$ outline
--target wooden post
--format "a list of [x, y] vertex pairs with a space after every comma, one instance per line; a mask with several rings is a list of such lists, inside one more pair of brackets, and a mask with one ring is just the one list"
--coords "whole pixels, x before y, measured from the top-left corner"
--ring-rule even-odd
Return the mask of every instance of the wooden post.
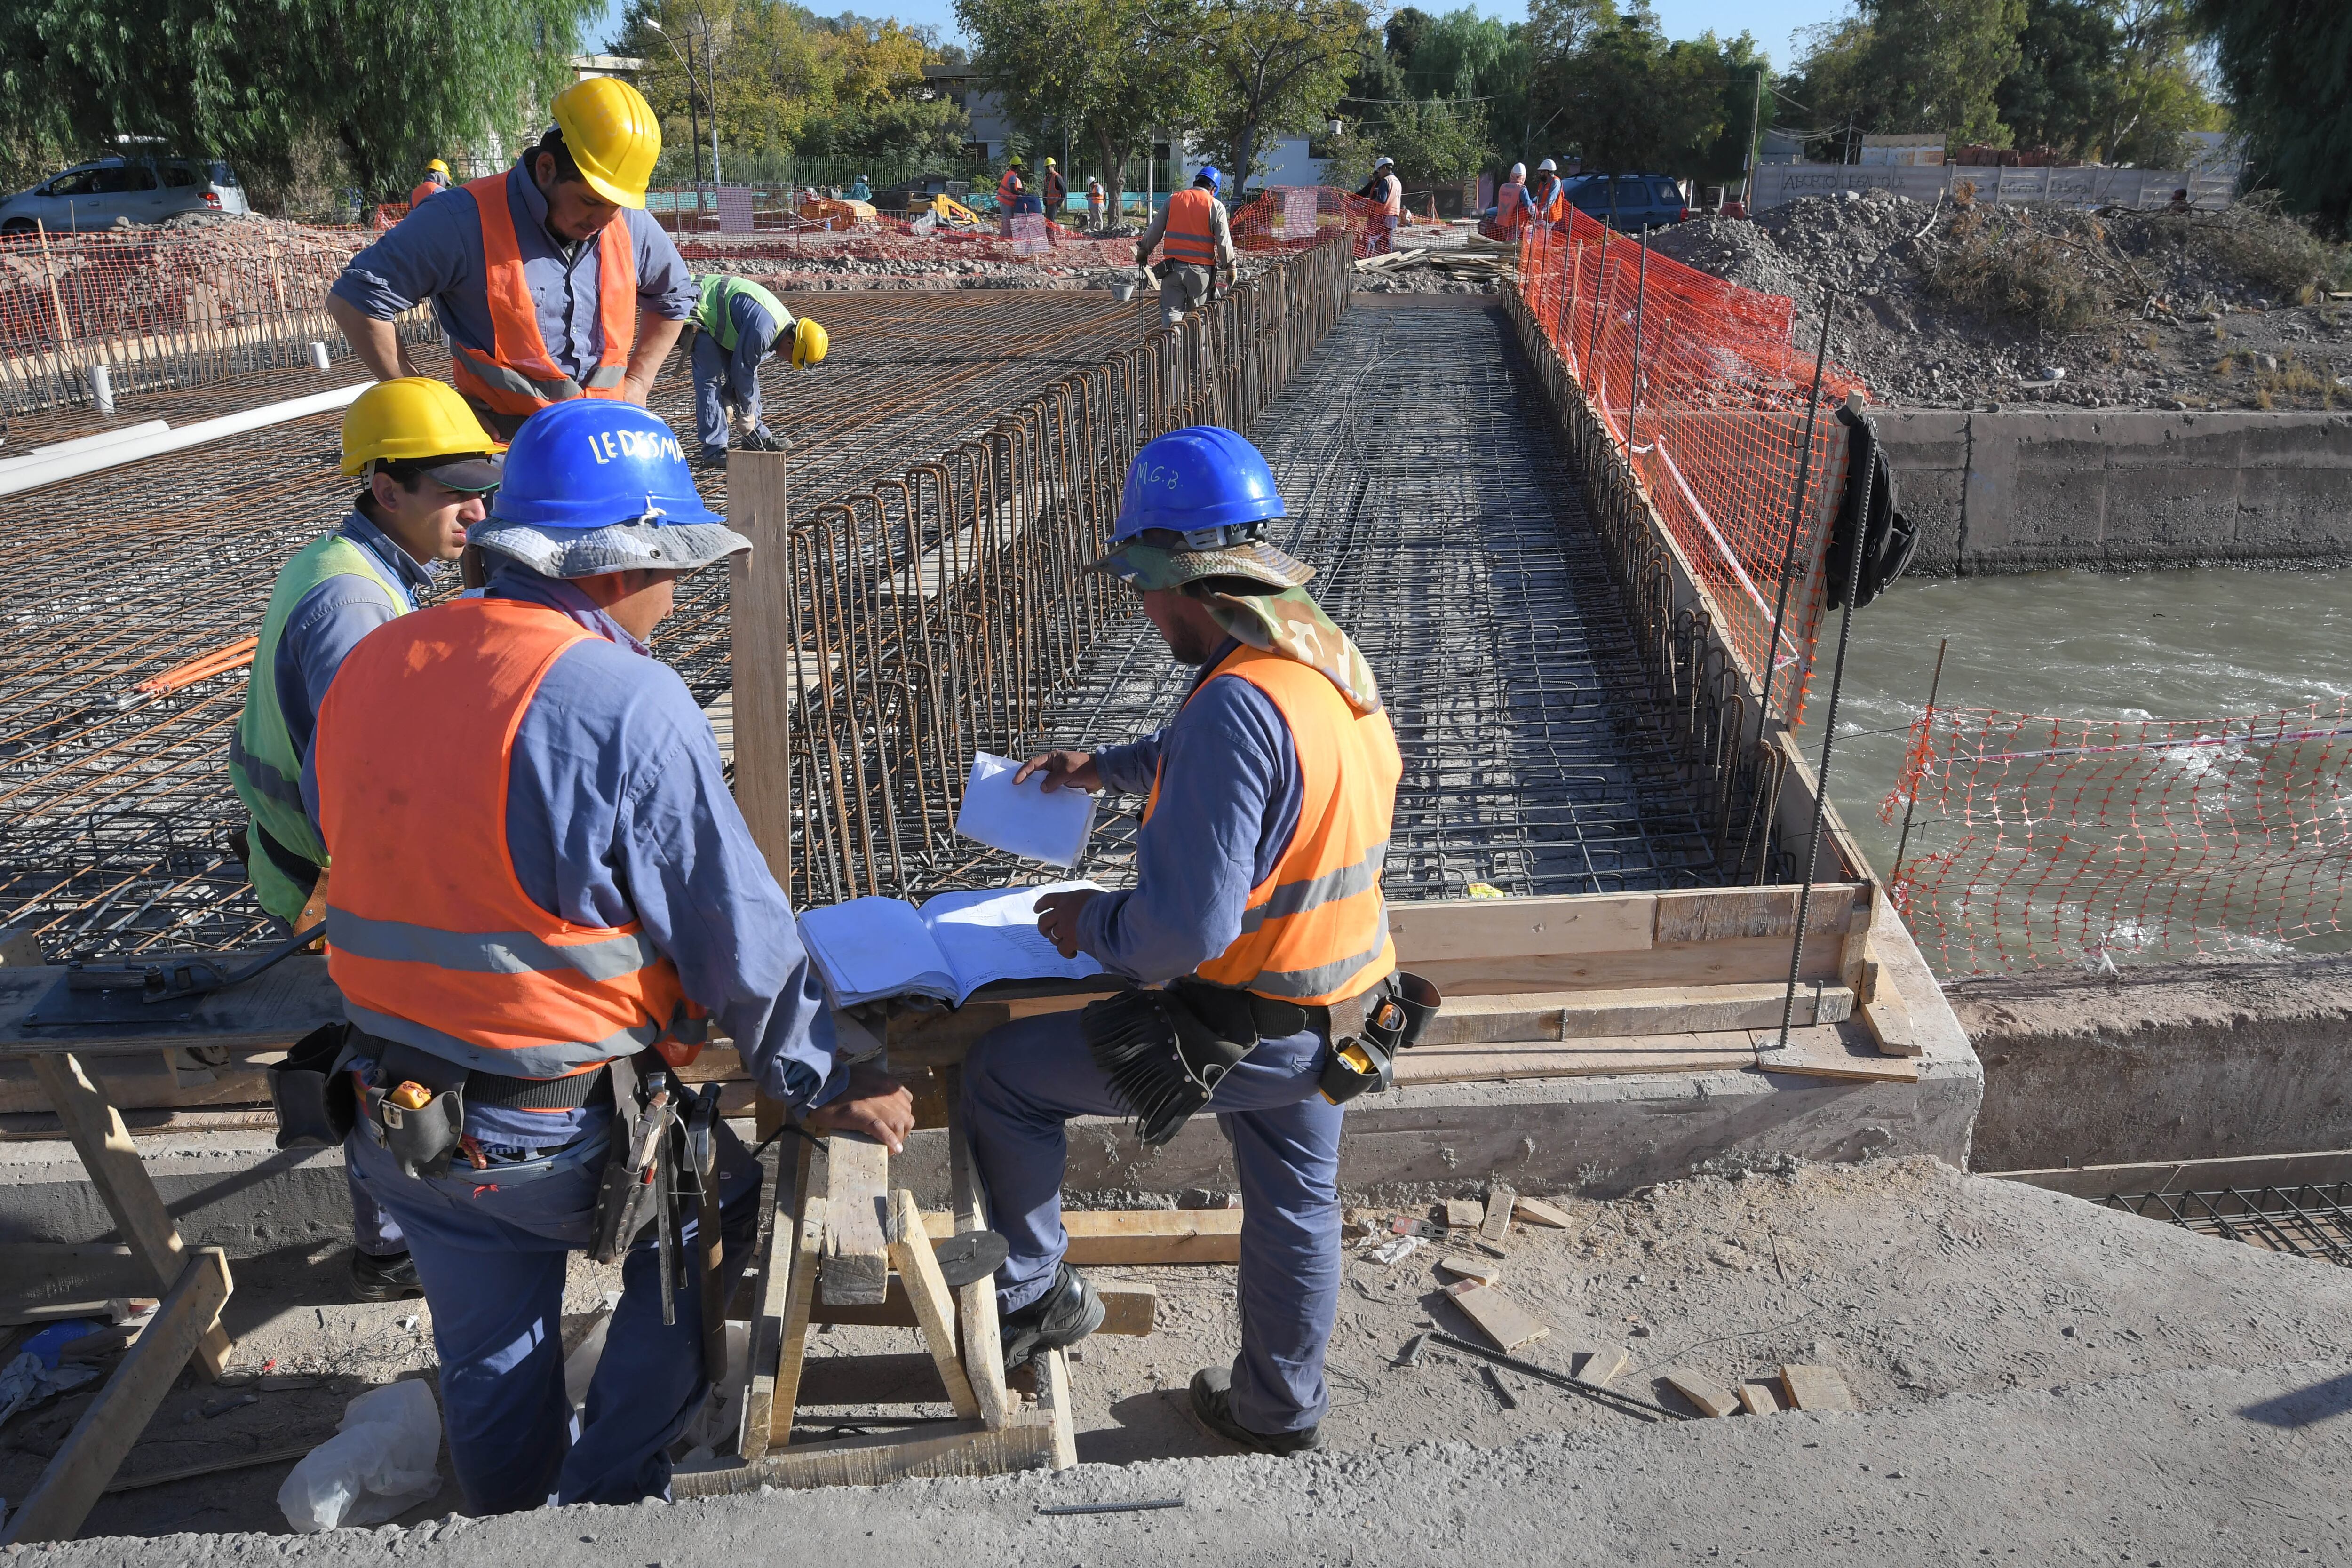
[[861, 1134], [837, 1131], [827, 1140], [826, 1181], [827, 1219], [821, 1278], [824, 1301], [830, 1306], [877, 1304], [886, 1300], [890, 1270], [887, 1226], [888, 1152], [881, 1144]]
[[59, 363], [70, 374], [73, 363], [71, 350], [71, 334], [62, 303], [58, 281], [47, 238], [45, 224], [37, 218], [36, 225], [43, 257], [45, 272], [49, 289], [58, 336], [58, 356]]
[[793, 628], [786, 499], [787, 454], [735, 451], [729, 456], [730, 524], [753, 542], [751, 552], [730, 559], [735, 793], [752, 836], [780, 885], [792, 888], [790, 708], [795, 694], [799, 651]]
[[[964, 1365], [978, 1401], [983, 1423], [992, 1429], [1010, 1421], [1015, 1407], [1005, 1388], [995, 1279], [992, 1274], [962, 1287], [958, 1293]], [[951, 1198], [957, 1233], [987, 1229], [987, 1215], [964, 1130], [961, 1108], [961, 1068], [949, 1068], [942, 1074], [948, 1101]]]

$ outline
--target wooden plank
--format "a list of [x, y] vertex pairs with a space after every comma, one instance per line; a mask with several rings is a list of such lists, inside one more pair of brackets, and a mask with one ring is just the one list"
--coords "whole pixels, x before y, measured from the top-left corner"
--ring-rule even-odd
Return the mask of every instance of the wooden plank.
[[1449, 1228], [1475, 1229], [1482, 1224], [1484, 1216], [1484, 1206], [1475, 1200], [1470, 1199], [1444, 1199], [1444, 1222]]
[[1557, 1229], [1573, 1229], [1573, 1220], [1568, 1213], [1549, 1203], [1522, 1194], [1517, 1198], [1517, 1210], [1520, 1220]]
[[[1793, 935], [1801, 889], [1791, 885], [1755, 888], [1676, 890], [1658, 893], [1654, 943], [1663, 946], [1754, 938], [1787, 939]], [[1824, 882], [1816, 885], [1807, 912], [1809, 941], [1843, 934], [1853, 927], [1853, 906], [1858, 895], [1867, 893], [1867, 884]], [[1861, 924], [1866, 929], [1866, 910]]]
[[1767, 1381], [1749, 1379], [1739, 1384], [1737, 1393], [1744, 1408], [1750, 1415], [1775, 1415], [1788, 1407], [1777, 1384]]
[[805, 1358], [806, 1342], [826, 1227], [826, 1202], [823, 1196], [811, 1194], [804, 1197], [780, 1341], [780, 1350], [770, 1410], [769, 1454], [789, 1444]]
[[102, 1495], [110, 1496], [207, 1476], [278, 1464], [290, 1464], [306, 1457], [323, 1438], [314, 1440], [270, 1447], [246, 1454], [192, 1464], [131, 1477], [119, 1477], [106, 1485]]
[[[1001, 1428], [1010, 1421], [1019, 1407], [1006, 1389], [994, 1277], [991, 1275], [961, 1288], [957, 1294], [959, 1324], [967, 1374], [979, 1403], [982, 1421], [990, 1429]], [[940, 1069], [944, 1095], [951, 1110], [948, 1121], [952, 1233], [975, 1232], [988, 1228], [988, 1216], [962, 1121], [960, 1068]]]
[[1767, 1071], [1853, 1081], [1916, 1082], [1920, 1075], [1917, 1059], [1881, 1056], [1860, 1026], [1850, 1024], [1790, 1031], [1788, 1049], [1778, 1048], [1779, 1031], [1754, 1031], [1757, 1065]]
[[1080, 1211], [1064, 1213], [1063, 1224], [1070, 1238], [1066, 1259], [1075, 1267], [1140, 1266], [1168, 1264], [1238, 1263], [1243, 1214], [1239, 1209], [1210, 1210]]
[[[1785, 982], [1790, 946], [1786, 939], [1757, 938], [1688, 944], [1628, 952], [1509, 956], [1477, 956], [1412, 963], [1408, 966], [1432, 982], [1448, 997], [1559, 990], [1571, 991]], [[1840, 955], [1834, 944], [1809, 943], [1801, 980], [1841, 984]]]
[[1516, 1201], [1516, 1193], [1508, 1187], [1498, 1184], [1490, 1189], [1479, 1231], [1482, 1239], [1491, 1244], [1499, 1244], [1506, 1238], [1512, 1220]]
[[1435, 1261], [1438, 1268], [1461, 1279], [1489, 1286], [1500, 1284], [1502, 1277], [1501, 1267], [1496, 1262], [1457, 1255], [1444, 1255]]
[[956, 1476], [979, 1477], [1051, 1466], [1055, 1438], [1051, 1420], [1024, 1416], [998, 1430], [983, 1428], [915, 1439], [854, 1438], [772, 1449], [759, 1461], [709, 1470], [675, 1473], [670, 1480], [672, 1496], [678, 1499], [757, 1492], [761, 1488], [798, 1489], [844, 1485], [874, 1486], [902, 1479]]
[[1507, 1352], [1549, 1334], [1551, 1331], [1498, 1289], [1467, 1280], [1449, 1289], [1447, 1294], [1481, 1331], [1500, 1349]]
[[1610, 1346], [1588, 1352], [1573, 1374], [1576, 1380], [1596, 1386], [1604, 1386], [1623, 1372], [1630, 1361], [1629, 1352], [1622, 1346]]
[[1104, 1320], [1096, 1333], [1136, 1337], [1150, 1336], [1155, 1325], [1158, 1297], [1156, 1287], [1141, 1282], [1095, 1282], [1095, 1290], [1106, 1308]]
[[1422, 964], [1437, 961], [1645, 951], [1652, 945], [1655, 917], [1655, 894], [1573, 895], [1390, 904], [1390, 928], [1400, 963], [1419, 972]]
[[1601, 1046], [1525, 1045], [1515, 1047], [1457, 1047], [1412, 1049], [1399, 1055], [1396, 1081], [1406, 1085], [1556, 1078], [1741, 1070], [1755, 1065], [1754, 1048], [1746, 1031], [1735, 1031], [1711, 1036], [1653, 1037]]
[[1784, 1364], [1780, 1369], [1781, 1384], [1790, 1405], [1800, 1411], [1853, 1411], [1858, 1408], [1850, 1389], [1842, 1374], [1835, 1368], [1808, 1364]]
[[778, 1368], [782, 1348], [782, 1336], [796, 1272], [793, 1264], [798, 1249], [802, 1200], [807, 1194], [814, 1146], [808, 1140], [794, 1138], [795, 1159], [788, 1162], [780, 1152], [776, 1161], [777, 1173], [761, 1237], [749, 1382], [742, 1408], [738, 1451], [744, 1459], [756, 1459], [766, 1452], [770, 1442]]
[[[1143, 1282], [1096, 1280], [1093, 1287], [1107, 1309], [1104, 1324], [1094, 1331], [1099, 1334], [1141, 1336], [1150, 1333], [1158, 1300], [1156, 1288]], [[895, 1275], [884, 1303], [835, 1308], [819, 1303], [811, 1310], [813, 1322], [843, 1326], [920, 1328], [914, 1303], [901, 1279]], [[986, 1342], [966, 1334], [965, 1364], [968, 1380], [971, 1375], [972, 1347]], [[927, 1230], [935, 1241], [948, 1234], [927, 1218]]]
[[159, 1290], [152, 1264], [127, 1246], [109, 1244], [75, 1245], [32, 1243], [0, 1245], [0, 1324], [22, 1323], [57, 1315], [75, 1307], [124, 1297], [150, 1297]]
[[736, 451], [728, 460], [729, 524], [751, 541], [753, 549], [729, 563], [733, 692], [734, 795], [753, 838], [780, 883], [791, 886], [793, 816], [790, 790], [789, 734], [792, 701], [799, 673], [799, 612], [791, 579], [787, 503], [789, 459], [786, 454]]
[[155, 1314], [51, 1458], [37, 1485], [7, 1524], [5, 1544], [72, 1539], [184, 1367], [187, 1364], [231, 1293], [231, 1279], [225, 1254], [215, 1247], [192, 1252]]
[[[342, 1000], [327, 975], [325, 958], [298, 954], [234, 988], [195, 998], [173, 1011], [157, 1007], [153, 1017], [111, 1033], [75, 1032], [71, 1037], [23, 1026], [26, 1015], [66, 972], [62, 967], [0, 970], [0, 1054], [30, 1058], [70, 1052], [86, 1057], [171, 1045], [220, 1045], [237, 1050], [286, 1049], [320, 1025], [343, 1022]], [[257, 949], [205, 955], [230, 967], [261, 954]]]
[[1874, 979], [1873, 998], [1861, 1006], [1862, 1020], [1882, 1055], [1916, 1058], [1923, 1054], [1923, 1046], [1917, 1031], [1914, 1027], [1908, 1007], [1901, 992], [1882, 969]]
[[[34, 1058], [35, 1068], [91, 1181], [127, 1245], [148, 1262], [158, 1289], [183, 1278], [184, 1246], [115, 1108], [96, 1089], [79, 1061], [68, 1052]], [[215, 1321], [204, 1325], [197, 1341], [196, 1362], [204, 1377], [217, 1381], [232, 1348], [225, 1331]]]
[[[1568, 991], [1451, 996], [1420, 1037], [1416, 1048], [1461, 1044], [1547, 1041], [1574, 1043], [1608, 1037], [1704, 1033], [1779, 1026], [1785, 983], [1758, 982], [1726, 985]], [[1840, 1021], [1851, 1014], [1854, 996], [1847, 987], [1807, 987], [1799, 990], [1798, 1021], [1806, 1025]]]
[[953, 1301], [926, 1234], [920, 1211], [911, 1190], [899, 1189], [893, 1194], [889, 1257], [911, 1300], [919, 1325], [951, 1404], [960, 1416], [979, 1420], [982, 1409], [965, 1372], [956, 1341]]
[[878, 1304], [886, 1299], [889, 1268], [887, 1232], [887, 1151], [878, 1142], [861, 1134], [843, 1131], [828, 1137], [825, 1189], [827, 1220], [818, 1286], [827, 1305]]
[[1706, 1417], [1724, 1418], [1742, 1407], [1739, 1401], [1729, 1392], [1715, 1382], [1687, 1368], [1673, 1368], [1662, 1374], [1664, 1380]]
[[1073, 1468], [1078, 1464], [1075, 1442], [1074, 1404], [1066, 1352], [1058, 1347], [1045, 1352], [1038, 1379], [1039, 1414], [1049, 1419], [1053, 1436], [1049, 1468], [1058, 1471]]

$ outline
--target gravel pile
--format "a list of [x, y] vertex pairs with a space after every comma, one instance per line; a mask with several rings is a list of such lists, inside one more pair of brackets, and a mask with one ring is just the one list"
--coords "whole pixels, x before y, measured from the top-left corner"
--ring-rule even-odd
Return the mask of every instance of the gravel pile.
[[[1876, 192], [1806, 197], [1747, 220], [1699, 218], [1654, 237], [1657, 251], [1730, 281], [1796, 300], [1800, 347], [1814, 346], [1824, 285], [1830, 289], [1831, 356], [1864, 377], [1876, 401], [1894, 405], [1947, 407], [2323, 408], [2352, 404], [2352, 310], [2320, 287], [2283, 284], [2294, 237], [2263, 215], [2177, 217], [2160, 214], [2081, 214], [2053, 207], [1955, 207]], [[1986, 305], [1988, 271], [2007, 291], [2000, 304]]]

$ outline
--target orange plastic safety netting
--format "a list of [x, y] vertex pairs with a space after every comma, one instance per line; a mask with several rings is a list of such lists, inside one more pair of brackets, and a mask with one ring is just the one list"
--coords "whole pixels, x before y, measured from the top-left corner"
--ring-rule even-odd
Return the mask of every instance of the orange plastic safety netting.
[[1230, 223], [1235, 247], [1244, 251], [1297, 250], [1312, 245], [1324, 237], [1345, 230], [1352, 237], [1354, 256], [1359, 258], [1405, 245], [1430, 246], [1460, 245], [1468, 229], [1443, 221], [1404, 214], [1392, 227], [1383, 222], [1381, 204], [1331, 186], [1272, 186], [1231, 213]]
[[2048, 965], [2099, 966], [2140, 958], [2274, 956], [2295, 950], [2346, 950], [2345, 897], [2352, 868], [2352, 699], [2282, 711], [2208, 721], [2060, 719], [1979, 710], [1937, 710], [1914, 725], [1906, 763], [1880, 813], [1890, 825], [1910, 815], [1908, 839], [1894, 878], [1895, 896], [1923, 951], [1950, 976]]
[[1842, 476], [1833, 407], [1864, 385], [1856, 374], [1832, 363], [1822, 366], [1815, 405], [1815, 353], [1794, 342], [1792, 300], [1738, 287], [1672, 259], [1573, 209], [1566, 223], [1529, 226], [1519, 234], [1518, 287], [1531, 312], [1632, 468], [1724, 620], [1723, 633], [1753, 677], [1763, 679], [1770, 643], [1774, 710], [1792, 725], [1800, 721], [1823, 597], [1821, 562]]

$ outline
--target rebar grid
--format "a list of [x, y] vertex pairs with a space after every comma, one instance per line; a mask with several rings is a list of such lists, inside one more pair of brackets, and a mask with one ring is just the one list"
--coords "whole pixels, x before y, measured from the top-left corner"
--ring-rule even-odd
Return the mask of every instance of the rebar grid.
[[2293, 1186], [2110, 1195], [2103, 1200], [2106, 1206], [2173, 1225], [2201, 1235], [2245, 1242], [2270, 1250], [2352, 1268], [2352, 1181]]
[[[29, 925], [53, 958], [85, 958], [252, 943], [268, 932], [228, 837], [243, 821], [223, 761], [246, 687], [241, 664], [152, 693], [140, 688], [257, 633], [275, 574], [289, 554], [341, 517], [356, 484], [338, 475], [337, 416], [329, 414], [6, 500], [0, 564], [14, 590], [0, 611], [0, 924]], [[1003, 408], [1156, 329], [1156, 313], [1096, 294], [1009, 292], [828, 297], [824, 306], [838, 348], [818, 374], [773, 371], [765, 384], [770, 425], [793, 442], [796, 514], [990, 426]], [[730, 686], [727, 574], [709, 571], [689, 581], [658, 647], [707, 704]], [[654, 409], [682, 429], [691, 429], [691, 384], [676, 365], [658, 386]], [[241, 377], [226, 401], [233, 408], [269, 400], [272, 376]], [[286, 397], [319, 389], [315, 372], [290, 372], [275, 383]], [[714, 505], [724, 510], [724, 468], [703, 467], [697, 479]], [[174, 397], [174, 422], [225, 411]], [[123, 419], [150, 417], [143, 399], [122, 406]], [[429, 372], [444, 366], [436, 351], [413, 351]]]
[[[1309, 591], [1360, 645], [1380, 681], [1404, 762], [1383, 885], [1397, 900], [1465, 897], [1475, 883], [1511, 894], [1589, 893], [1717, 883], [1710, 837], [1661, 744], [1658, 706], [1631, 651], [1633, 631], [1570, 479], [1542, 441], [1540, 414], [1507, 324], [1491, 310], [1445, 305], [1355, 308], [1253, 430], [1275, 470], [1290, 515], [1279, 529], [1283, 547], [1318, 569]], [[1049, 745], [1090, 748], [1130, 739], [1168, 721], [1196, 672], [1173, 663], [1154, 629], [1132, 610], [1050, 710]], [[1116, 801], [1097, 840], [1097, 877], [1129, 877], [1138, 801]]]

